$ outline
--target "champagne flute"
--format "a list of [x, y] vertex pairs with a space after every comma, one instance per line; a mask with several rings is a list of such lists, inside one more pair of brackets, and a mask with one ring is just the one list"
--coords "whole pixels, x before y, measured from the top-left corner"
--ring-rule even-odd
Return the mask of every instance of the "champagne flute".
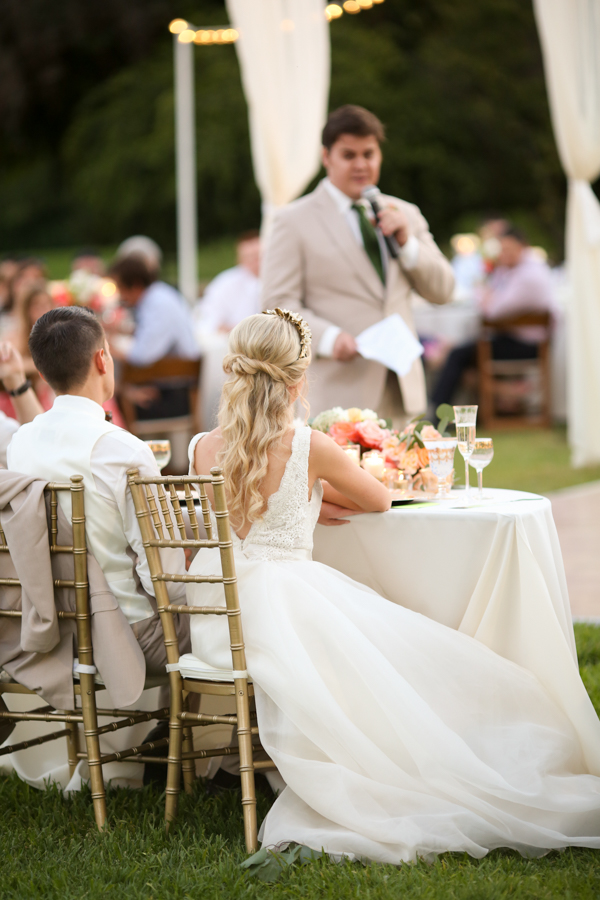
[[469, 461], [473, 448], [476, 435], [476, 420], [478, 407], [474, 405], [472, 406], [454, 406], [456, 433], [459, 451], [463, 457], [465, 464], [465, 485], [466, 497], [468, 500], [469, 492]]
[[148, 440], [144, 442], [148, 445], [154, 456], [158, 467], [160, 471], [168, 464], [171, 458], [171, 445], [169, 440]]
[[494, 455], [493, 442], [491, 438], [475, 438], [474, 445], [469, 460], [470, 465], [477, 471], [478, 485], [478, 500], [483, 501], [483, 485], [482, 476], [483, 470], [492, 460]]

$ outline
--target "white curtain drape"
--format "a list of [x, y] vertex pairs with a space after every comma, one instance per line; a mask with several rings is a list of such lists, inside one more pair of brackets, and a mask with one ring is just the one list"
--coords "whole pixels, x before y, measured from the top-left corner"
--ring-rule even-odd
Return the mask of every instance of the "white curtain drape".
[[568, 423], [573, 465], [581, 466], [600, 462], [600, 205], [590, 185], [600, 174], [600, 0], [533, 0], [543, 54], [553, 127], [562, 164], [568, 179], [566, 257], [573, 293], [568, 315]]
[[249, 112], [251, 144], [255, 176], [263, 200], [263, 233], [267, 231], [275, 210], [298, 196], [318, 170], [320, 157], [320, 134], [326, 117], [330, 76], [329, 26], [325, 14], [323, 0], [227, 0], [227, 7], [232, 25], [241, 34], [236, 45]]

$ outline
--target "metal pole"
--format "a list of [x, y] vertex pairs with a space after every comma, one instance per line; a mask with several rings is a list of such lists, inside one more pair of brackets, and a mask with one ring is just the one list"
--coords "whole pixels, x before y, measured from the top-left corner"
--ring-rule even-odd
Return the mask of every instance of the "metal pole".
[[195, 122], [194, 87], [194, 48], [192, 43], [181, 43], [174, 34], [175, 118], [176, 145], [177, 217], [178, 271], [178, 282], [180, 291], [189, 303], [195, 303], [198, 297], [197, 246], [197, 202], [196, 179]]

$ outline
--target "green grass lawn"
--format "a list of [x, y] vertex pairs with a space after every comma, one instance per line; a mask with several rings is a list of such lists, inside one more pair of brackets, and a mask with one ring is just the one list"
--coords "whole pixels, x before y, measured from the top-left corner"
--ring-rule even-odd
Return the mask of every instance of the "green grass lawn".
[[[570, 464], [570, 453], [564, 428], [557, 427], [550, 430], [515, 430], [491, 433], [494, 443], [494, 458], [483, 474], [484, 486], [515, 489], [544, 494], [560, 489], [600, 479], [600, 466], [573, 469]], [[456, 482], [464, 485], [464, 463], [457, 450], [455, 457]], [[476, 474], [472, 468], [470, 474], [471, 485], [477, 485]]]
[[[88, 792], [65, 798], [56, 790], [40, 792], [11, 777], [0, 777], [0, 896], [5, 900], [105, 900], [204, 900], [254, 898], [314, 898], [337, 900], [344, 898], [435, 900], [549, 900], [553, 898], [596, 900], [600, 895], [600, 851], [577, 849], [551, 854], [539, 860], [525, 860], [512, 851], [494, 851], [481, 861], [459, 854], [445, 854], [433, 865], [402, 866], [342, 864], [321, 860], [287, 870], [278, 884], [261, 884], [238, 867], [245, 856], [238, 795], [207, 796], [200, 781], [193, 796], [183, 795], [178, 825], [166, 836], [162, 822], [163, 796], [153, 788], [136, 791], [119, 789], [109, 792], [110, 830], [100, 835], [95, 829]], [[600, 712], [600, 628], [589, 625], [575, 625], [582, 675], [596, 707]], [[264, 817], [271, 801], [260, 794], [259, 815]]]

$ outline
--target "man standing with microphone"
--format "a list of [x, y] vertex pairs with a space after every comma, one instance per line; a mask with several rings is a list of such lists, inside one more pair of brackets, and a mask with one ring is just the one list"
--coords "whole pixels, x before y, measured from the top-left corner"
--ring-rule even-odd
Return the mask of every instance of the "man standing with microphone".
[[278, 212], [266, 249], [262, 268], [264, 308], [283, 307], [302, 314], [313, 332], [314, 359], [309, 376], [309, 399], [313, 415], [333, 406], [371, 408], [396, 421], [424, 412], [427, 404], [423, 367], [419, 358], [402, 378], [379, 363], [359, 356], [355, 338], [365, 329], [397, 312], [415, 335], [410, 299], [413, 291], [432, 303], [444, 304], [451, 299], [454, 283], [452, 267], [438, 248], [418, 207], [405, 201], [380, 194], [377, 187], [382, 159], [380, 145], [384, 139], [384, 127], [374, 114], [358, 106], [346, 105], [331, 113], [323, 130], [323, 162], [327, 175], [312, 193], [300, 198]]

